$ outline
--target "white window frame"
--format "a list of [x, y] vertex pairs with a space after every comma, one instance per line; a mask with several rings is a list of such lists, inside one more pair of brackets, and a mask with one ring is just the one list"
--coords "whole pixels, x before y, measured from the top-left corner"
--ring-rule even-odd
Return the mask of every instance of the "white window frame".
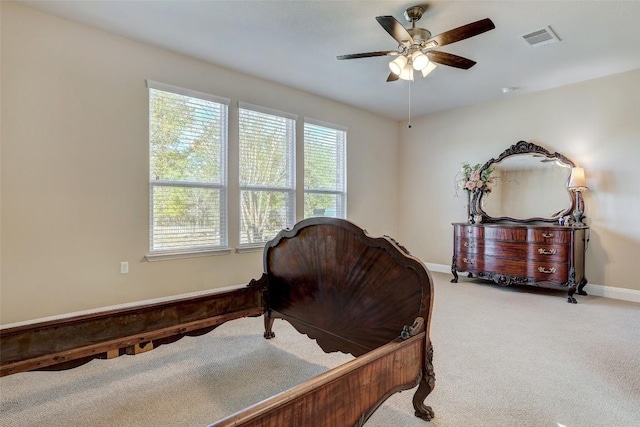
[[[341, 188], [334, 189], [322, 188], [309, 188], [306, 181], [303, 183], [305, 200], [307, 194], [324, 194], [337, 196], [336, 218], [347, 219], [347, 134], [348, 128], [346, 127], [305, 117], [303, 134], [305, 135], [304, 146], [304, 153], [303, 165], [306, 164], [306, 142], [307, 125], [322, 127], [334, 130], [343, 133], [341, 147], [337, 147], [338, 164], [342, 165], [342, 170], [337, 173], [342, 175], [338, 180], [341, 184]], [[337, 141], [336, 145], [340, 144]]]
[[[269, 192], [284, 193], [287, 205], [287, 213], [285, 219], [287, 228], [292, 228], [296, 221], [296, 131], [298, 115], [285, 112], [244, 102], [238, 102], [238, 115], [240, 116], [242, 110], [249, 110], [260, 113], [284, 118], [294, 121], [288, 130], [287, 145], [287, 178], [285, 187], [276, 187], [265, 185], [244, 185], [239, 181], [239, 191], [238, 196], [239, 200], [238, 237], [238, 245], [237, 252], [247, 252], [257, 250], [263, 247], [273, 236], [261, 242], [241, 243], [243, 239], [242, 232], [242, 191], [262, 191]], [[241, 151], [240, 142], [240, 129], [238, 129], [239, 140], [238, 143], [238, 150]]]
[[[228, 110], [230, 99], [155, 81], [147, 80], [146, 84], [148, 88], [213, 102], [224, 106], [220, 126], [221, 153], [220, 164], [221, 170], [220, 174], [221, 182], [199, 182], [156, 180], [149, 177], [149, 252], [146, 256], [147, 261], [153, 261], [228, 254], [232, 251], [228, 247], [228, 136]], [[153, 249], [154, 235], [154, 204], [153, 195], [155, 186], [217, 189], [221, 191], [220, 210], [220, 245], [210, 246], [195, 245], [190, 247], [175, 249]], [[149, 135], [149, 144], [151, 144], [151, 135]]]

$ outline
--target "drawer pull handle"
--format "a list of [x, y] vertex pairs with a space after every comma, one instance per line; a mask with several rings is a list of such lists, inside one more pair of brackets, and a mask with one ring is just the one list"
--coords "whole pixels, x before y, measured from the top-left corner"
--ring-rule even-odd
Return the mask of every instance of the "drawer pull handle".
[[469, 259], [465, 257], [464, 259], [463, 257], [463, 261], [468, 264], [474, 264], [474, 260], [473, 259]]
[[552, 238], [554, 236], [553, 233], [542, 233], [542, 236], [545, 238]]
[[546, 269], [543, 267], [539, 267], [538, 270], [541, 273], [548, 274], [552, 274], [556, 272], [556, 268], [554, 267], [548, 268], [550, 269]]
[[551, 249], [547, 250], [543, 248], [539, 248], [538, 250], [539, 254], [546, 255], [553, 255], [557, 253], [557, 250], [555, 249]]
[[464, 241], [464, 246], [470, 248], [475, 248], [476, 246], [476, 244], [475, 243], [465, 242]]

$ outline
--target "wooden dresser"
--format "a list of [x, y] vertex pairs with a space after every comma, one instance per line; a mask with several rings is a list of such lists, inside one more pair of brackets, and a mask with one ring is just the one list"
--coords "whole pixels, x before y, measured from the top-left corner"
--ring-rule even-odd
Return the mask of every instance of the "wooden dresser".
[[587, 282], [585, 275], [585, 252], [588, 239], [588, 226], [575, 227], [544, 224], [482, 223], [478, 224], [454, 223], [454, 250], [451, 269], [453, 276], [452, 283], [458, 283], [458, 272], [468, 272], [469, 277], [491, 280], [500, 285], [506, 286], [520, 284], [563, 289], [568, 289], [568, 302], [577, 303], [573, 295], [577, 288], [578, 295], [586, 295], [583, 289]]

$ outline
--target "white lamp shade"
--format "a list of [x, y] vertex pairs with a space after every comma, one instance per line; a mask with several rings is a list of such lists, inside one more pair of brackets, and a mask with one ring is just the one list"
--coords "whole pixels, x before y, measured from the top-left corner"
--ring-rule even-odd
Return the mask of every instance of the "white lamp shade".
[[572, 168], [570, 177], [568, 185], [569, 188], [575, 188], [586, 189], [586, 183], [584, 169], [579, 167]]
[[402, 55], [401, 55], [389, 63], [389, 68], [392, 73], [396, 75], [400, 75], [405, 67], [408, 61], [406, 57]]
[[407, 63], [402, 70], [399, 76], [400, 79], [413, 81], [414, 80], [413, 75], [413, 67], [409, 64]]
[[421, 52], [417, 51], [412, 54], [412, 60], [413, 68], [418, 71], [422, 70], [426, 67], [427, 67], [430, 61], [429, 61], [428, 57]]
[[429, 62], [425, 68], [421, 70], [423, 77], [425, 77], [430, 73], [436, 68], [436, 66], [433, 62], [429, 61]]

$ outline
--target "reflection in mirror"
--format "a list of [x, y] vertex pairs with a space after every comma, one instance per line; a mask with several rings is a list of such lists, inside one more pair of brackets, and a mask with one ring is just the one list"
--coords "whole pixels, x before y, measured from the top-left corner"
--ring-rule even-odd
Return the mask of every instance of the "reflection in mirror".
[[526, 220], [533, 218], [558, 219], [572, 203], [571, 193], [567, 190], [567, 184], [571, 171], [571, 165], [563, 163], [560, 160], [534, 154], [519, 154], [504, 158], [502, 161], [493, 165], [494, 169], [495, 185], [490, 194], [485, 194], [482, 199], [482, 210], [490, 217], [508, 217], [518, 220]]
[[552, 153], [540, 146], [524, 141], [519, 141], [500, 154], [497, 159], [493, 157], [480, 168], [480, 173], [493, 169], [492, 174], [494, 185], [490, 192], [475, 192], [471, 206], [474, 214], [479, 215], [482, 222], [508, 221], [525, 223], [532, 222], [555, 222], [573, 211], [575, 204], [575, 195], [567, 187], [573, 162], [559, 153]]

